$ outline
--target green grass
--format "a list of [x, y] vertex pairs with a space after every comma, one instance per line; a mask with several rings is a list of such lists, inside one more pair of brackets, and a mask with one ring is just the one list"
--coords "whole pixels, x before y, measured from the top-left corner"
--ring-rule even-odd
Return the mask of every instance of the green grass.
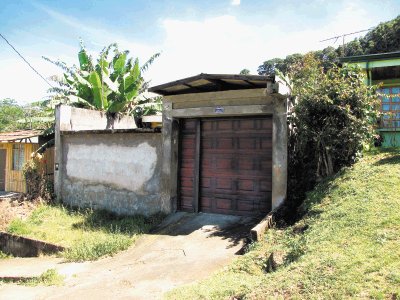
[[81, 210], [73, 210], [60, 205], [42, 205], [35, 209], [27, 220], [16, 219], [12, 221], [7, 230], [7, 232], [53, 243], [69, 248], [61, 254], [68, 261], [76, 261], [95, 260], [106, 255], [112, 255], [120, 251], [128, 248], [140, 235], [149, 231], [153, 226], [161, 221], [162, 215], [157, 215], [147, 218], [143, 216], [117, 216], [103, 211]]
[[[305, 216], [293, 226], [282, 229], [272, 229], [267, 232], [264, 241], [251, 245], [249, 251], [226, 268], [207, 279], [195, 284], [174, 290], [166, 295], [169, 299], [228, 299], [233, 296], [239, 299], [267, 299], [271, 298], [286, 299], [341, 299], [346, 298], [400, 299], [400, 150], [393, 150], [388, 152], [378, 152], [366, 154], [362, 160], [334, 177], [322, 182], [308, 196], [304, 205]], [[284, 254], [284, 264], [271, 273], [266, 272], [267, 259], [272, 252]]]
[[1, 251], [0, 252], [0, 259], [7, 259], [12, 257], [12, 256]]
[[31, 286], [36, 286], [41, 285], [48, 286], [52, 286], [54, 285], [59, 286], [63, 285], [64, 281], [64, 276], [60, 275], [55, 269], [49, 269], [41, 274], [40, 276], [36, 277], [20, 279], [16, 280], [14, 279], [0, 279], [0, 284], [3, 283], [15, 283], [20, 285]]

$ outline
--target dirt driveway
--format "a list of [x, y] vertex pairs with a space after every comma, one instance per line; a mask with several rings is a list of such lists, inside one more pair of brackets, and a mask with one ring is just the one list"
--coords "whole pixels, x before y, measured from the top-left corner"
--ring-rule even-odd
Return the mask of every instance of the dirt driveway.
[[56, 267], [60, 273], [69, 274], [63, 287], [26, 287], [14, 285], [6, 285], [0, 286], [0, 299], [7, 299], [151, 299], [160, 299], [164, 293], [178, 286], [190, 283], [208, 276], [213, 272], [228, 264], [242, 248], [244, 240], [256, 220], [244, 217], [210, 214], [196, 214], [178, 213], [169, 217], [155, 233], [147, 235], [140, 239], [136, 245], [128, 250], [113, 257], [90, 263], [58, 264]]

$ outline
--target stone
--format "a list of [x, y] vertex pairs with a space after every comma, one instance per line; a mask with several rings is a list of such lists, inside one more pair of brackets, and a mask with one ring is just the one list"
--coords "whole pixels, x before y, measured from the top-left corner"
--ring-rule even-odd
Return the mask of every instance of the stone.
[[276, 251], [271, 253], [268, 259], [266, 268], [266, 272], [270, 273], [276, 271], [276, 269], [283, 265], [285, 260], [285, 256], [283, 252], [279, 251]]

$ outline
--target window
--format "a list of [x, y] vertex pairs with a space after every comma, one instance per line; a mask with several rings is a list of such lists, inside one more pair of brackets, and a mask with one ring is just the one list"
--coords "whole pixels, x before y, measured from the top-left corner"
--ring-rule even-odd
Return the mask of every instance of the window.
[[381, 109], [384, 114], [382, 118], [382, 128], [400, 128], [400, 87], [385, 87], [378, 91], [380, 95], [381, 101]]
[[24, 144], [23, 144], [17, 143], [19, 144], [13, 144], [13, 170], [17, 170], [18, 171], [22, 170], [22, 167], [24, 163]]

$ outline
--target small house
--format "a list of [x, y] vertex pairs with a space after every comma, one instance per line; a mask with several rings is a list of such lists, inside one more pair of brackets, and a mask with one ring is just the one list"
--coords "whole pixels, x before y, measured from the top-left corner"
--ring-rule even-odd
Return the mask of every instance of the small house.
[[378, 130], [383, 139], [382, 145], [385, 147], [400, 147], [400, 51], [387, 53], [354, 56], [341, 58], [342, 62], [347, 64], [360, 66], [364, 71], [366, 75], [368, 85], [374, 84], [381, 84], [380, 90], [381, 106], [382, 113], [384, 113], [378, 125]]
[[[25, 193], [26, 191], [26, 183], [23, 174], [23, 169], [24, 163], [30, 159], [32, 153], [39, 149], [40, 139], [42, 132], [41, 130], [20, 130], [18, 131], [0, 133], [0, 191], [18, 192]], [[53, 154], [52, 150], [47, 150], [45, 154], [46, 165], [48, 165], [50, 170], [48, 174], [52, 173], [53, 164], [52, 160]]]

